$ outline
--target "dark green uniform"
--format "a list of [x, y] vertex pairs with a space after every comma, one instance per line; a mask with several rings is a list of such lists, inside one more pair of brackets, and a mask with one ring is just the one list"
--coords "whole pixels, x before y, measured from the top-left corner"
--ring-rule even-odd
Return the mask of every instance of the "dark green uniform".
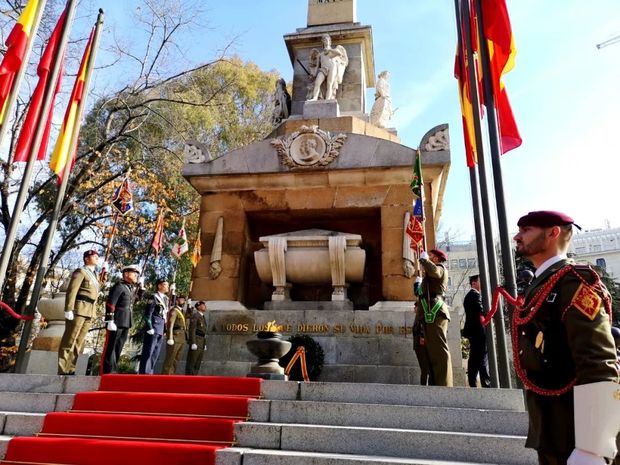
[[565, 463], [575, 446], [573, 392], [573, 386], [604, 381], [618, 381], [618, 374], [615, 364], [615, 347], [611, 334], [609, 316], [605, 308], [605, 301], [608, 297], [597, 275], [590, 267], [577, 265], [571, 260], [563, 259], [542, 272], [531, 284], [525, 294], [525, 303], [513, 318], [513, 341], [515, 368], [526, 389], [529, 418], [529, 429], [526, 446], [538, 450], [541, 464]]
[[420, 259], [420, 263], [425, 271], [425, 276], [422, 282], [418, 299], [418, 312], [424, 313], [424, 330], [426, 346], [434, 384], [440, 386], [453, 386], [453, 378], [450, 353], [447, 341], [447, 334], [450, 317], [449, 309], [444, 300], [448, 282], [448, 273], [443, 264], [434, 264], [431, 260]]
[[[187, 330], [185, 318], [182, 310], [179, 306], [175, 306], [169, 313], [167, 326], [166, 339], [166, 354], [162, 372], [162, 374], [175, 374], [176, 372], [178, 362], [180, 358], [187, 339]], [[171, 340], [175, 341], [172, 346], [167, 343]]]
[[[199, 374], [205, 347], [207, 326], [204, 313], [195, 309], [190, 318], [190, 321], [188, 339], [188, 343], [190, 347], [188, 351], [186, 370], [186, 375], [194, 375]], [[197, 345], [197, 349], [191, 350], [193, 344]]]
[[85, 266], [74, 271], [68, 286], [65, 301], [65, 312], [73, 311], [74, 319], [65, 321], [65, 329], [59, 347], [58, 374], [74, 374], [78, 356], [83, 351], [85, 339], [91, 326], [92, 320], [96, 315], [96, 303], [100, 289], [98, 280], [94, 271]]

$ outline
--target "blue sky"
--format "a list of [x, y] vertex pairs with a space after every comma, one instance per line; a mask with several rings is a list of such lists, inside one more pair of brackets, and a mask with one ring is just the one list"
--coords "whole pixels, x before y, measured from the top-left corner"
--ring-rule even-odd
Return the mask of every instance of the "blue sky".
[[[615, 203], [620, 196], [620, 181], [616, 159], [620, 145], [620, 85], [620, 43], [598, 50], [596, 44], [620, 33], [620, 3], [616, 0], [598, 0], [595, 6], [581, 0], [544, 1], [534, 0], [507, 0], [518, 52], [516, 67], [505, 80], [524, 142], [522, 146], [502, 157], [502, 163], [509, 225], [515, 225], [518, 217], [530, 210], [555, 209], [567, 212], [586, 229], [602, 228], [607, 222], [613, 227], [620, 227], [620, 210]], [[450, 126], [452, 162], [446, 193], [441, 228], [460, 239], [468, 239], [473, 233], [469, 180], [465, 165], [457, 86], [453, 76], [455, 37], [454, 0], [357, 0], [357, 21], [373, 26], [376, 73], [387, 68], [391, 74], [392, 100], [397, 110], [393, 123], [405, 145], [416, 147], [426, 131], [436, 125], [447, 122]], [[282, 36], [306, 25], [307, 0], [227, 0], [205, 2], [208, 28], [197, 29], [181, 45], [189, 63], [209, 61], [228, 40], [236, 37], [234, 52], [266, 70], [277, 69], [288, 82], [292, 77], [292, 70]], [[107, 0], [105, 5], [107, 30], [103, 37], [103, 47], [115, 35], [124, 38], [128, 46], [139, 46], [139, 36], [127, 34], [131, 11], [137, 4], [135, 0]], [[106, 70], [95, 80], [100, 87], [112, 76], [123, 76]], [[370, 103], [374, 90], [368, 89]]]

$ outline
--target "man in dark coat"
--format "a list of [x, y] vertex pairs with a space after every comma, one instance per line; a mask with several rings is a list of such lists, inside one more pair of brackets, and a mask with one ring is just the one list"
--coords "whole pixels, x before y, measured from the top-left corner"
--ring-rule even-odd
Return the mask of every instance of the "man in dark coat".
[[130, 265], [122, 269], [122, 281], [115, 284], [110, 290], [106, 304], [106, 310], [105, 319], [107, 331], [103, 354], [103, 361], [101, 369], [102, 374], [117, 372], [117, 365], [124, 345], [127, 339], [129, 331], [133, 323], [133, 306], [136, 293], [135, 288], [140, 273], [140, 269], [138, 265]]
[[96, 272], [99, 256], [97, 250], [89, 250], [83, 253], [84, 266], [75, 270], [73, 273], [67, 289], [65, 301], [65, 328], [59, 348], [58, 375], [74, 375], [79, 354], [83, 351], [84, 343], [93, 319], [96, 315], [96, 305], [100, 287]]
[[433, 249], [429, 253], [421, 252], [419, 262], [424, 271], [424, 276], [419, 289], [417, 311], [423, 314], [425, 340], [434, 384], [440, 386], [453, 386], [453, 378], [450, 353], [447, 341], [447, 334], [450, 317], [449, 309], [444, 300], [448, 282], [448, 273], [443, 263], [447, 260], [446, 254], [438, 249]]
[[574, 221], [565, 214], [551, 211], [535, 211], [523, 216], [518, 222], [519, 231], [514, 238], [518, 255], [528, 258], [536, 268], [535, 276], [524, 296], [524, 303], [514, 314], [512, 331], [515, 369], [526, 389], [529, 420], [529, 429], [526, 446], [537, 450], [540, 464], [602, 465], [615, 456], [615, 439], [620, 426], [620, 394], [615, 348], [610, 326], [611, 298], [596, 272], [590, 266], [578, 265], [567, 257]]
[[474, 275], [469, 278], [471, 289], [466, 295], [463, 303], [465, 312], [465, 322], [463, 330], [463, 336], [469, 340], [470, 346], [467, 370], [468, 380], [470, 387], [476, 387], [478, 374], [480, 375], [480, 383], [482, 387], [490, 387], [491, 383], [489, 374], [488, 359], [488, 354], [486, 344], [486, 336], [482, 321], [484, 317], [484, 313], [480, 291], [480, 279], [479, 275]]
[[169, 284], [167, 280], [163, 279], [159, 279], [156, 284], [157, 292], [153, 294], [152, 298], [147, 307], [144, 315], [145, 331], [139, 367], [139, 374], [153, 374], [162, 347], [168, 310], [168, 296]]

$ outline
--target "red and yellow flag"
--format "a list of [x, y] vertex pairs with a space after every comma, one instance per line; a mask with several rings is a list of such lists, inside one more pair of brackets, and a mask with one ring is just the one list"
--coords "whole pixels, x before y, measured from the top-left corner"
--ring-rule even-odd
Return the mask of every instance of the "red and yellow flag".
[[200, 230], [198, 230], [197, 237], [194, 243], [191, 259], [191, 262], [194, 268], [197, 266], [201, 259], [201, 234]]
[[[464, 139], [467, 166], [471, 168], [477, 163], [477, 154], [475, 142], [474, 123], [474, 117], [471, 93], [472, 89], [469, 80], [468, 67], [464, 44], [461, 44], [460, 49], [457, 46], [454, 74], [458, 81]], [[461, 22], [459, 21], [463, 36], [465, 32]]]
[[505, 0], [482, 0], [481, 4], [483, 23], [483, 32], [488, 44], [490, 67], [497, 112], [501, 146], [501, 152], [505, 153], [520, 146], [522, 141], [502, 79], [503, 75], [507, 73], [514, 67], [516, 50], [508, 12]]
[[165, 209], [161, 208], [156, 221], [155, 230], [152, 243], [151, 244], [157, 255], [158, 255], [163, 246], [164, 234], [164, 217]]
[[34, 23], [37, 10], [40, 0], [30, 0], [22, 12], [16, 24], [7, 38], [6, 43], [7, 49], [0, 66], [0, 120], [3, 118], [8, 97], [14, 84], [15, 78], [22, 65], [23, 59], [26, 54]]
[[91, 55], [95, 28], [93, 28], [86, 46], [76, 80], [71, 95], [57, 142], [50, 163], [50, 167], [56, 174], [61, 182], [66, 163], [74, 164], [75, 160], [75, 152], [78, 140], [73, 138], [75, 132], [79, 133], [80, 127], [80, 108], [85, 92], [84, 83], [86, 79], [87, 66]]
[[27, 162], [29, 153], [31, 148], [36, 130], [44, 117], [46, 122], [45, 130], [41, 140], [37, 160], [45, 160], [51, 127], [53, 112], [54, 100], [60, 88], [62, 72], [62, 64], [57, 80], [48, 115], [41, 114], [45, 89], [50, 78], [50, 73], [55, 60], [63, 58], [58, 57], [58, 50], [60, 46], [60, 40], [62, 31], [66, 16], [66, 9], [59, 19], [42, 56], [37, 69], [37, 73], [39, 78], [36, 88], [31, 98], [28, 110], [17, 144], [14, 160], [16, 162]]

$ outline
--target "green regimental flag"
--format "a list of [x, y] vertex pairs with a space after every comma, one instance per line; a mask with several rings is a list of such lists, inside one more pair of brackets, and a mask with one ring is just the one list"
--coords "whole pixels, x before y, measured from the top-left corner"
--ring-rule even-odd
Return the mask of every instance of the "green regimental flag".
[[423, 181], [421, 163], [421, 158], [419, 148], [416, 153], [416, 157], [414, 162], [413, 171], [413, 178], [410, 184], [410, 187], [412, 191], [418, 198], [422, 198], [423, 188]]

